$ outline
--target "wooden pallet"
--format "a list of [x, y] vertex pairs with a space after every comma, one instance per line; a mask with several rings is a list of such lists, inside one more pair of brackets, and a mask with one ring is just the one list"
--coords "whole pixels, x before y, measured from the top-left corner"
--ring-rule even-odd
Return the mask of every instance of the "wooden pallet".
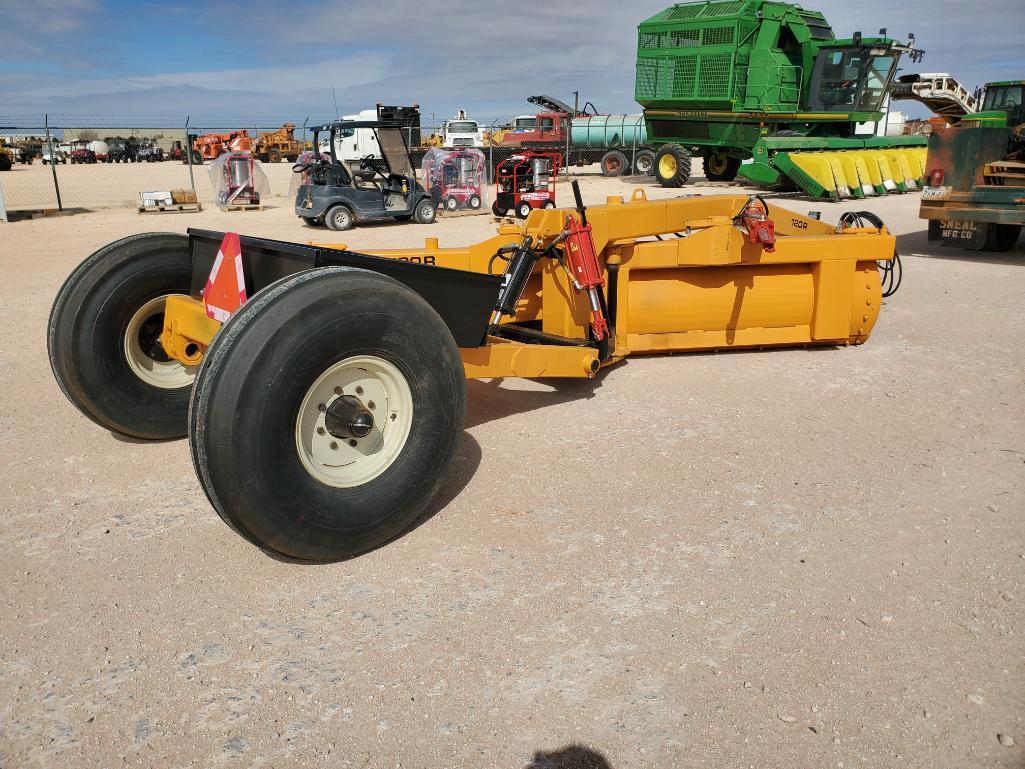
[[150, 213], [175, 213], [198, 212], [202, 210], [202, 204], [198, 203], [185, 203], [181, 204], [164, 205], [146, 206], [139, 206], [138, 211], [143, 214]]
[[989, 185], [1018, 187], [1025, 186], [1025, 163], [1014, 161], [999, 161], [986, 164], [984, 168], [984, 182]]
[[263, 204], [237, 204], [233, 203], [221, 206], [221, 209], [225, 211], [262, 211], [264, 207]]

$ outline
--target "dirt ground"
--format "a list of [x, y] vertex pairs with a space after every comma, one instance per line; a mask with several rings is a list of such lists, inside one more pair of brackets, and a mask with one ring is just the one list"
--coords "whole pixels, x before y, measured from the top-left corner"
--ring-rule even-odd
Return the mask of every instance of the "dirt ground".
[[[885, 306], [870, 342], [860, 347], [633, 358], [589, 382], [471, 381], [468, 417], [456, 464], [425, 522], [390, 545], [349, 562], [311, 567], [274, 560], [242, 540], [216, 517], [194, 478], [186, 442], [138, 443], [112, 436], [83, 417], [61, 396], [48, 367], [44, 336], [49, 306], [64, 276], [94, 249], [125, 234], [199, 226], [302, 241], [326, 236], [299, 224], [283, 196], [262, 212], [144, 217], [124, 208], [0, 225], [0, 322], [0, 443], [2, 450], [0, 701], [0, 767], [613, 767], [1024, 767], [1025, 763], [1025, 454], [1024, 253], [974, 256], [927, 246], [916, 194], [857, 204], [780, 201], [796, 210], [820, 209], [828, 222], [851, 207], [873, 209], [900, 234], [905, 285]], [[480, 215], [420, 225], [369, 226], [343, 235], [351, 247], [414, 246], [430, 235], [454, 245], [485, 237], [495, 225]], [[630, 192], [637, 182], [586, 177], [587, 202]], [[683, 192], [723, 192], [697, 184]], [[678, 194], [648, 186], [650, 196]]]

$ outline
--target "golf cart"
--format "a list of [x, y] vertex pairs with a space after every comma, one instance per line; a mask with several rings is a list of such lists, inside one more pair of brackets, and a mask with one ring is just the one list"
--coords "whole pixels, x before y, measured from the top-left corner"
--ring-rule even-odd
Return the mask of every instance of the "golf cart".
[[[337, 231], [350, 229], [356, 222], [387, 219], [412, 220], [424, 224], [432, 223], [436, 217], [436, 208], [430, 196], [416, 180], [411, 158], [399, 123], [376, 120], [341, 120], [313, 128], [313, 147], [321, 147], [319, 134], [329, 132], [330, 140], [326, 143], [330, 160], [321, 155], [293, 166], [293, 171], [303, 175], [296, 197], [295, 213], [309, 225], [326, 224], [329, 229]], [[347, 166], [338, 160], [335, 150], [336, 135], [361, 128], [374, 130], [382, 155], [381, 160], [370, 154], [360, 160], [358, 168], [351, 172]]]

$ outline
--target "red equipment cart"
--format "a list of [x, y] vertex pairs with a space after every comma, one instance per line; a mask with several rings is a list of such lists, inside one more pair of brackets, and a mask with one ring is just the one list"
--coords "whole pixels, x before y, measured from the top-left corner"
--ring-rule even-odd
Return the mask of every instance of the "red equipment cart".
[[495, 170], [496, 188], [496, 199], [492, 209], [495, 216], [504, 216], [511, 210], [520, 218], [526, 218], [532, 209], [543, 208], [555, 208], [555, 180], [562, 160], [558, 153], [545, 153], [525, 152], [513, 156], [501, 162]]
[[432, 148], [426, 154], [422, 163], [424, 185], [431, 195], [436, 207], [440, 210], [455, 211], [461, 208], [478, 209], [483, 205], [485, 193], [485, 171], [486, 165], [484, 153], [478, 149], [451, 150]]

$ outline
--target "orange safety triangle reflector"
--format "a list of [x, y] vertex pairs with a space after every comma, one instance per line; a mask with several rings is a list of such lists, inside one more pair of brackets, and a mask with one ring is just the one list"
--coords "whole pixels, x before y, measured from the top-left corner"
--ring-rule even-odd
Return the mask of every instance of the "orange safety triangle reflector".
[[227, 321], [231, 314], [247, 300], [239, 234], [227, 231], [222, 242], [203, 292], [204, 308], [208, 317], [223, 323]]

